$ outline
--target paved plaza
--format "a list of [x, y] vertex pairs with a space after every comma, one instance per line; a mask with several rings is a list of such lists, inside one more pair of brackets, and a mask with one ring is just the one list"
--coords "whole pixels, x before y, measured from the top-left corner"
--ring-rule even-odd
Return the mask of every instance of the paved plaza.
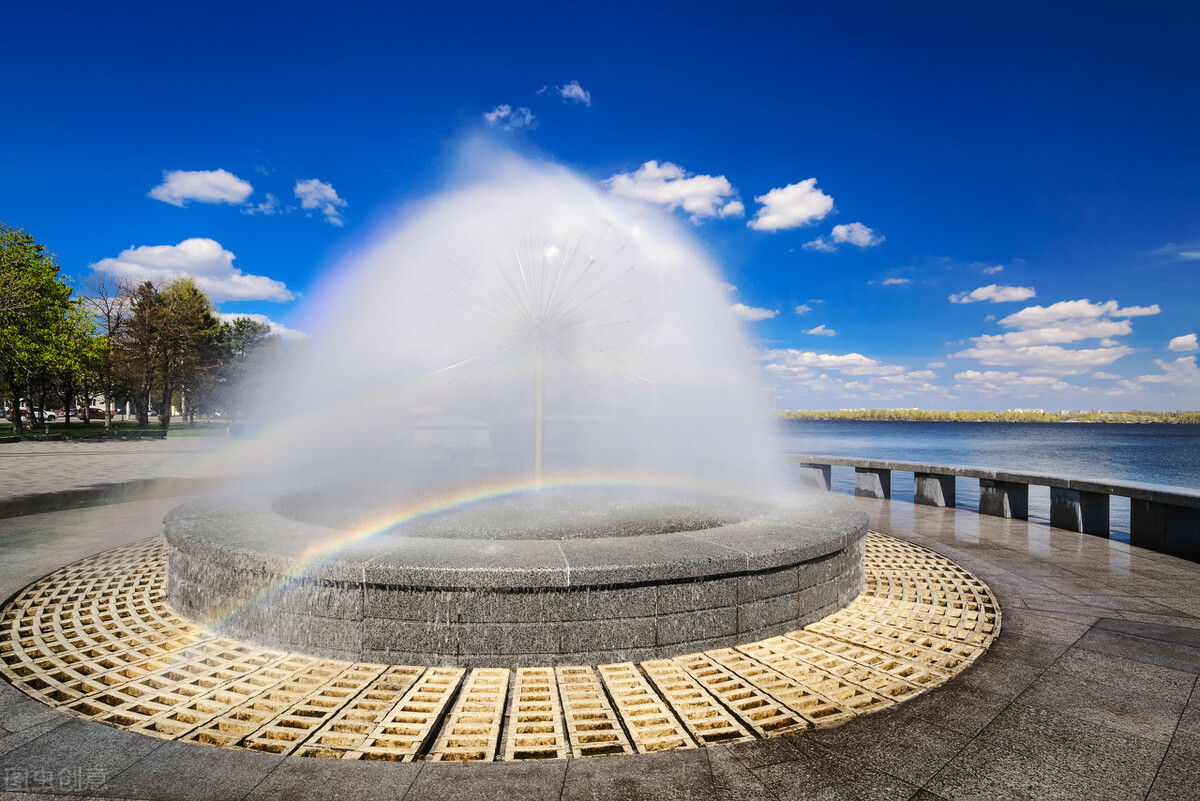
[[[1200, 565], [1086, 535], [1050, 529], [1043, 524], [979, 516], [971, 511], [860, 499], [873, 530], [916, 543], [946, 556], [987, 583], [1003, 609], [1003, 631], [991, 648], [960, 676], [910, 702], [839, 725], [756, 741], [640, 756], [466, 765], [367, 762], [290, 757], [165, 741], [68, 716], [0, 683], [0, 798], [26, 799], [57, 796], [144, 799], [336, 798], [729, 799], [993, 799], [997, 798], [1200, 799]], [[182, 439], [123, 443], [28, 443], [0, 446], [0, 500], [79, 490], [134, 479], [210, 477], [223, 469], [220, 440]], [[32, 581], [86, 556], [160, 535], [162, 516], [181, 500], [177, 495], [0, 518], [0, 598], [8, 599]], [[147, 491], [186, 492], [179, 482], [147, 487]]]

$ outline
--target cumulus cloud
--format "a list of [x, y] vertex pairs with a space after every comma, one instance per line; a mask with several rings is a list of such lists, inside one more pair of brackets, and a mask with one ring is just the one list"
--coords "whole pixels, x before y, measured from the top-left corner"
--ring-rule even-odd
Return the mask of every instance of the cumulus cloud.
[[814, 239], [803, 244], [802, 247], [807, 250], [819, 252], [832, 253], [837, 252], [837, 248], [823, 237], [819, 236]]
[[1114, 299], [1103, 303], [1094, 303], [1086, 299], [1078, 300], [1057, 302], [1047, 307], [1031, 306], [1009, 315], [999, 322], [1006, 327], [1025, 329], [1040, 327], [1068, 320], [1082, 320], [1106, 317], [1125, 318], [1140, 316], [1157, 315], [1161, 310], [1157, 304], [1146, 307], [1129, 307], [1121, 308]]
[[280, 203], [277, 197], [271, 193], [266, 193], [264, 202], [256, 204], [242, 210], [243, 214], [269, 216], [280, 213]]
[[1037, 294], [1034, 289], [1029, 287], [1009, 286], [990, 284], [968, 292], [964, 292], [949, 296], [950, 303], [969, 303], [982, 301], [1005, 302], [1022, 301], [1033, 297]]
[[774, 310], [763, 308], [752, 307], [741, 303], [735, 303], [730, 307], [737, 317], [743, 320], [753, 322], [774, 318], [779, 314], [778, 310]]
[[890, 286], [905, 285], [911, 283], [911, 280], [906, 278], [889, 278], [882, 281], [882, 286]]
[[743, 204], [735, 198], [736, 192], [725, 176], [690, 175], [681, 167], [670, 162], [660, 162], [651, 160], [632, 173], [618, 173], [603, 182], [613, 194], [647, 201], [673, 209], [681, 208], [690, 215], [691, 222], [697, 224], [706, 218], [740, 216], [744, 213]]
[[1200, 388], [1200, 370], [1197, 366], [1197, 357], [1193, 355], [1178, 358], [1171, 362], [1155, 359], [1154, 363], [1162, 369], [1163, 373], [1155, 375], [1143, 375], [1138, 377], [1138, 381], [1144, 383], [1162, 383], [1188, 387]]
[[281, 302], [293, 300], [297, 295], [287, 289], [284, 283], [265, 276], [244, 274], [233, 265], [235, 255], [210, 238], [190, 238], [176, 245], [146, 246], [132, 247], [120, 253], [117, 257], [104, 259], [92, 265], [92, 269], [141, 282], [146, 281], [165, 283], [183, 275], [192, 277], [199, 288], [206, 292], [215, 303], [225, 300], [261, 300]]
[[268, 318], [267, 315], [255, 313], [219, 313], [218, 316], [222, 322], [232, 323], [235, 319], [244, 318], [269, 326], [271, 334], [277, 335], [284, 340], [293, 341], [307, 339], [309, 335], [304, 332], [286, 327]]
[[808, 304], [800, 304], [795, 307], [794, 312], [799, 315], [800, 314], [804, 314], [812, 310]]
[[496, 105], [492, 111], [483, 113], [484, 119], [491, 125], [506, 131], [515, 131], [535, 128], [537, 124], [536, 118], [529, 108], [521, 107], [514, 109], [507, 104]]
[[836, 336], [836, 331], [832, 329], [827, 328], [825, 324], [821, 324], [813, 328], [804, 331], [806, 334], [818, 336], [827, 336], [831, 337]]
[[301, 208], [305, 210], [317, 210], [324, 215], [326, 221], [338, 227], [342, 227], [344, 223], [340, 210], [347, 205], [347, 201], [339, 197], [332, 185], [316, 179], [297, 180], [294, 187], [294, 194], [301, 202]]
[[245, 202], [254, 190], [250, 183], [223, 169], [202, 171], [163, 171], [163, 182], [149, 191], [147, 196], [182, 208], [189, 201], [212, 204], [223, 203], [236, 205]]
[[1045, 372], [1063, 375], [1078, 374], [1093, 368], [1107, 366], [1124, 356], [1132, 353], [1135, 349], [1126, 346], [1074, 349], [1064, 348], [1058, 345], [1036, 345], [1017, 347], [991, 341], [981, 341], [972, 347], [952, 354], [956, 357], [974, 358], [986, 365], [1027, 367], [1037, 372]]
[[591, 93], [583, 89], [578, 81], [574, 80], [563, 86], [557, 87], [557, 91], [561, 98], [565, 101], [580, 103], [590, 107], [591, 103]]
[[794, 184], [772, 189], [763, 195], [754, 198], [762, 206], [747, 224], [752, 229], [763, 231], [774, 231], [806, 226], [822, 219], [833, 209], [833, 199], [816, 187], [817, 178], [811, 178]]
[[831, 235], [833, 242], [850, 244], [862, 248], [877, 246], [886, 239], [877, 232], [859, 222], [835, 225], [832, 230]]
[[1118, 380], [1121, 376], [1104, 371], [1095, 371], [1092, 375], [1094, 378], [1106, 380]]
[[1004, 270], [1004, 265], [995, 265], [981, 268], [981, 272], [986, 275], [990, 275], [998, 273]]
[[1168, 344], [1168, 349], [1177, 352], [1185, 352], [1189, 351], [1200, 350], [1200, 346], [1196, 333], [1193, 333], [1172, 338]]
[[969, 370], [955, 374], [956, 389], [967, 389], [992, 393], [1010, 393], [1022, 390], [1041, 389], [1060, 391], [1068, 389], [1071, 385], [1055, 377], [1022, 375], [1013, 371], [979, 371]]
[[771, 349], [760, 354], [762, 359], [770, 363], [766, 366], [776, 372], [788, 372], [820, 370], [821, 371], [833, 370], [847, 375], [860, 376], [884, 376], [905, 374], [905, 369], [900, 366], [885, 363], [858, 353], [836, 354], [821, 353], [791, 349]]

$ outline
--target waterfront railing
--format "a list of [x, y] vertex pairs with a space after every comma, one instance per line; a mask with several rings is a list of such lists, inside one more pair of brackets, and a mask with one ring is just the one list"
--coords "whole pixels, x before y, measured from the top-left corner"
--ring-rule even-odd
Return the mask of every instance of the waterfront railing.
[[882, 460], [826, 456], [794, 456], [790, 458], [799, 465], [801, 484], [826, 490], [832, 489], [831, 467], [852, 467], [855, 472], [855, 496], [890, 500], [892, 471], [914, 473], [914, 503], [946, 507], [956, 507], [956, 478], [961, 477], [979, 479], [979, 514], [1015, 519], [1029, 519], [1029, 486], [1047, 486], [1050, 491], [1050, 526], [1105, 537], [1111, 536], [1110, 499], [1113, 495], [1130, 499], [1130, 545], [1200, 560], [1200, 492], [1179, 488], [1163, 488], [1150, 485], [1056, 476], [1039, 473]]

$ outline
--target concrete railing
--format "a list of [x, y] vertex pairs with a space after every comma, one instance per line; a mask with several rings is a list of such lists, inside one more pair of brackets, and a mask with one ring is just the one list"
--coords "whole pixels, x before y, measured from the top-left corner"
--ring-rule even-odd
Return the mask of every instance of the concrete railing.
[[1110, 536], [1110, 496], [1130, 498], [1130, 544], [1200, 561], [1200, 492], [1138, 484], [1063, 477], [1037, 473], [829, 456], [794, 456], [790, 458], [799, 465], [802, 484], [827, 490], [831, 488], [831, 466], [854, 467], [856, 496], [891, 499], [891, 471], [913, 472], [915, 504], [955, 507], [956, 477], [979, 479], [979, 513], [1006, 518], [1028, 519], [1028, 486], [1047, 486], [1050, 490], [1050, 526], [1102, 536]]

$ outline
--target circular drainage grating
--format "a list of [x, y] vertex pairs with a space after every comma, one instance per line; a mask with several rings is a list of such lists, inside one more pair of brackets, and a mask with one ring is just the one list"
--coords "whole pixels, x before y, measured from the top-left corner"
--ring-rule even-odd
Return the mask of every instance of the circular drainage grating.
[[1000, 631], [1000, 610], [986, 585], [953, 562], [929, 550], [889, 536], [869, 532], [865, 542], [865, 588], [847, 608], [795, 632], [753, 643], [642, 663], [524, 668], [464, 668], [356, 663], [281, 652], [229, 639], [175, 614], [165, 601], [165, 548], [161, 538], [109, 551], [66, 566], [27, 587], [0, 614], [0, 674], [31, 696], [71, 714], [156, 737], [281, 754], [373, 760], [513, 761], [653, 752], [759, 738], [839, 722], [902, 702], [951, 679], [987, 649]]

